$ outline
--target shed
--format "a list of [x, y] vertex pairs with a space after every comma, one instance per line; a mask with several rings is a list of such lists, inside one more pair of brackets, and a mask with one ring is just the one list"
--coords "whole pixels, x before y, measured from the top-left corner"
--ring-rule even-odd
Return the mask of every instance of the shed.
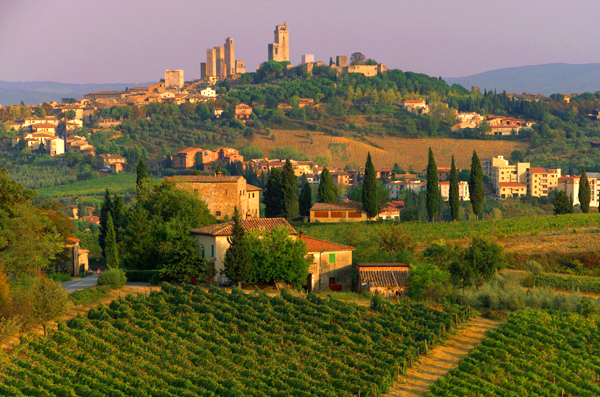
[[357, 263], [358, 281], [359, 292], [364, 291], [369, 291], [374, 294], [387, 296], [391, 295], [402, 296], [406, 293], [408, 286], [408, 281], [409, 269], [408, 265], [401, 263]]

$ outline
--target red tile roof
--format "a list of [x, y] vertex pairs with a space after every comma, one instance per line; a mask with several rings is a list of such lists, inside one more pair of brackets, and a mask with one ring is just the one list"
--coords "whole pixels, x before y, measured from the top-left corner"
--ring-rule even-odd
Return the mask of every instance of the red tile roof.
[[262, 191], [262, 189], [258, 187], [248, 184], [246, 185], [246, 189], [248, 192], [255, 191]]
[[317, 203], [313, 205], [310, 210], [313, 211], [362, 211], [363, 207], [362, 203], [352, 202], [345, 202], [343, 203]]
[[[245, 231], [256, 230], [264, 230], [269, 232], [279, 227], [287, 228], [290, 234], [296, 235], [297, 231], [289, 224], [285, 218], [264, 218], [262, 219], [254, 219], [242, 220], [241, 223]], [[196, 234], [216, 236], [228, 236], [232, 235], [233, 229], [233, 221], [217, 224], [191, 230], [191, 233]]]
[[321, 252], [344, 251], [350, 251], [356, 249], [353, 247], [331, 242], [310, 237], [301, 235], [300, 238], [306, 242], [307, 246], [307, 252]]
[[182, 150], [175, 154], [186, 154], [202, 150], [203, 149], [191, 147]]
[[529, 171], [533, 174], [542, 173], [547, 173], [545, 169], [542, 167], [530, 167]]
[[187, 176], [175, 176], [165, 178], [169, 179], [177, 183], [189, 183], [193, 182], [208, 183], [219, 183], [236, 182], [243, 177], [239, 176], [232, 176], [218, 175], [220, 176], [212, 175], [189, 175]]

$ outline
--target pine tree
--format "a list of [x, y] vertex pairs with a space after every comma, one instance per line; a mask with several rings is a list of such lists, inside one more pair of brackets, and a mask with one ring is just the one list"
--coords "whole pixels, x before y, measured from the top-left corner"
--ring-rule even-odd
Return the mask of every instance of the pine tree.
[[322, 172], [320, 176], [320, 181], [317, 193], [318, 197], [318, 202], [323, 203], [337, 203], [338, 199], [338, 189], [337, 185], [333, 182], [333, 178], [326, 166]]
[[265, 207], [265, 214], [267, 218], [280, 217], [284, 215], [283, 194], [283, 173], [277, 169], [272, 169], [267, 180], [263, 200]]
[[469, 183], [469, 194], [472, 207], [473, 211], [477, 218], [481, 215], [482, 211], [483, 202], [485, 197], [485, 192], [483, 182], [483, 174], [481, 164], [476, 151], [473, 152], [471, 167], [471, 173]]
[[106, 189], [104, 200], [101, 207], [100, 218], [100, 223], [99, 244], [102, 250], [102, 256], [105, 257], [105, 251], [106, 243], [105, 245], [107, 230], [107, 226], [108, 216], [112, 210], [112, 202], [110, 194], [108, 189]]
[[308, 182], [306, 180], [302, 186], [301, 192], [299, 198], [299, 209], [300, 215], [305, 217], [310, 216], [310, 209], [312, 206], [312, 190]]
[[283, 197], [284, 212], [286, 219], [293, 219], [299, 214], [299, 206], [297, 192], [297, 179], [291, 163], [288, 157], [283, 170], [283, 189], [282, 193]]
[[589, 181], [586, 174], [585, 167], [583, 167], [581, 173], [580, 181], [579, 186], [578, 198], [580, 203], [580, 208], [583, 213], [589, 213], [590, 207], [591, 191]]
[[148, 169], [147, 171], [147, 166], [143, 159], [140, 159], [138, 163], [136, 171], [137, 175], [136, 180], [136, 189], [139, 194], [139, 192], [145, 180], [149, 178]]
[[107, 228], [105, 254], [105, 258], [106, 264], [108, 268], [117, 268], [119, 265], [119, 257], [115, 231], [112, 217], [109, 212], [107, 219]]
[[371, 159], [370, 153], [368, 153], [367, 159], [365, 165], [365, 171], [362, 190], [362, 199], [363, 209], [367, 214], [367, 218], [373, 218], [379, 214], [377, 191], [377, 185], [375, 169]]
[[427, 180], [426, 201], [428, 216], [431, 221], [433, 221], [438, 209], [438, 202], [439, 190], [437, 168], [433, 155], [432, 149], [429, 147], [429, 155], [427, 169]]
[[242, 282], [246, 282], [251, 277], [252, 265], [250, 254], [245, 237], [245, 232], [241, 222], [240, 215], [236, 207], [234, 210], [233, 223], [234, 221], [232, 235], [228, 240], [230, 245], [225, 254], [224, 263], [224, 273], [227, 278], [234, 282], [237, 282], [240, 289]]
[[454, 156], [452, 156], [451, 169], [450, 178], [449, 201], [451, 212], [452, 221], [456, 221], [458, 219], [460, 204], [459, 192], [459, 188], [458, 173], [455, 164]]

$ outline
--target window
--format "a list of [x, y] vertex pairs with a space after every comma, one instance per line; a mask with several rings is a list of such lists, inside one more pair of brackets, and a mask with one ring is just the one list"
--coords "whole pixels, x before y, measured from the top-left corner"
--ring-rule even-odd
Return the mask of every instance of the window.
[[205, 249], [203, 245], [201, 250], [202, 252], [202, 258], [205, 258]]
[[329, 278], [329, 282], [330, 286], [332, 284], [336, 284], [336, 281], [335, 277], [331, 277]]
[[336, 259], [336, 254], [334, 253], [330, 253], [329, 256], [329, 263], [335, 263]]
[[221, 211], [216, 211], [216, 216], [221, 216]]
[[214, 257], [215, 255], [215, 246], [213, 245], [211, 245], [211, 257]]

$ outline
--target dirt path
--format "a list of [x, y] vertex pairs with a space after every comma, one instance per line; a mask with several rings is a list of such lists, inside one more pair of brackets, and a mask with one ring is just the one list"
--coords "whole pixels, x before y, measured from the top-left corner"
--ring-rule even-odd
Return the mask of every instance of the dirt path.
[[401, 376], [385, 397], [413, 397], [425, 395], [429, 390], [430, 385], [434, 383], [437, 379], [443, 377], [451, 370], [457, 367], [460, 360], [466, 356], [475, 346], [485, 338], [485, 332], [495, 329], [500, 326], [502, 322], [479, 317], [470, 321], [465, 328], [461, 330], [455, 335], [446, 341], [446, 345], [439, 345], [430, 351], [429, 357], [422, 357], [412, 368], [408, 369], [406, 376]]

